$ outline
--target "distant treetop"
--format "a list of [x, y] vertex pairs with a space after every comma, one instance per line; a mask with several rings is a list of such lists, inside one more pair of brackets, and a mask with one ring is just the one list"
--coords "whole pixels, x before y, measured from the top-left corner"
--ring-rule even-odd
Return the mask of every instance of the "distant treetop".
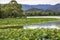
[[16, 4], [17, 4], [17, 1], [15, 0], [11, 0], [11, 2], [9, 3]]

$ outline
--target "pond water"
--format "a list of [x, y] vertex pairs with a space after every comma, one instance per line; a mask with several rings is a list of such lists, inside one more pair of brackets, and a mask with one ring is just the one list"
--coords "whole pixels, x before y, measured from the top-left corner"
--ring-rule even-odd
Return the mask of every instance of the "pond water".
[[42, 23], [31, 25], [26, 25], [25, 24], [24, 29], [30, 28], [29, 29], [41, 28], [59, 28], [60, 24], [60, 22], [50, 22], [46, 23]]

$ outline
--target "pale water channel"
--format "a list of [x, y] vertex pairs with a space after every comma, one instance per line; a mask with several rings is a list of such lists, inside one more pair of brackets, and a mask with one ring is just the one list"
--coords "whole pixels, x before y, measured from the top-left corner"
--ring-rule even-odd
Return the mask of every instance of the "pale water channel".
[[28, 29], [26, 28], [31, 29], [42, 28], [55, 28], [60, 29], [60, 22], [49, 22], [47, 23], [40, 23], [32, 25], [26, 25], [25, 24], [24, 29]]
[[60, 19], [60, 16], [27, 16], [27, 18], [56, 18]]

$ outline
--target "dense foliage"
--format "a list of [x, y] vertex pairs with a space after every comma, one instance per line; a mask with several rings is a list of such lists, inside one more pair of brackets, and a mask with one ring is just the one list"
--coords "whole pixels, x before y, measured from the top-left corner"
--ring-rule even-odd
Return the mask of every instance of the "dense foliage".
[[45, 12], [47, 11], [33, 11], [29, 12], [30, 11], [26, 12], [23, 12], [28, 16], [60, 16], [60, 12], [49, 11]]
[[17, 3], [17, 2], [13, 4], [13, 2], [10, 2], [10, 3], [3, 5], [0, 6], [0, 18], [4, 18], [11, 17], [22, 17], [23, 16], [22, 11], [23, 13], [22, 6], [22, 5]]
[[0, 40], [60, 40], [60, 30], [58, 29], [0, 29]]

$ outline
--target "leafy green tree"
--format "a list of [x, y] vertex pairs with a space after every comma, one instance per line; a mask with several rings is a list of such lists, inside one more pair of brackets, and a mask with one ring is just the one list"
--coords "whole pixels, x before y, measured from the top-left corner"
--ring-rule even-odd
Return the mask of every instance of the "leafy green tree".
[[[5, 6], [5, 8], [7, 12], [9, 15], [9, 16], [14, 17], [22, 17], [22, 5], [17, 3], [16, 1], [11, 1], [10, 3]], [[14, 3], [13, 4], [13, 2], [14, 2]]]
[[49, 12], [50, 17], [51, 16], [54, 16], [56, 13], [53, 11]]
[[17, 3], [15, 0], [12, 0], [12, 1], [7, 4], [6, 4], [1, 7], [0, 8], [1, 8], [0, 11], [0, 17], [22, 17], [23, 13], [22, 14], [23, 10], [22, 9], [22, 5]]

